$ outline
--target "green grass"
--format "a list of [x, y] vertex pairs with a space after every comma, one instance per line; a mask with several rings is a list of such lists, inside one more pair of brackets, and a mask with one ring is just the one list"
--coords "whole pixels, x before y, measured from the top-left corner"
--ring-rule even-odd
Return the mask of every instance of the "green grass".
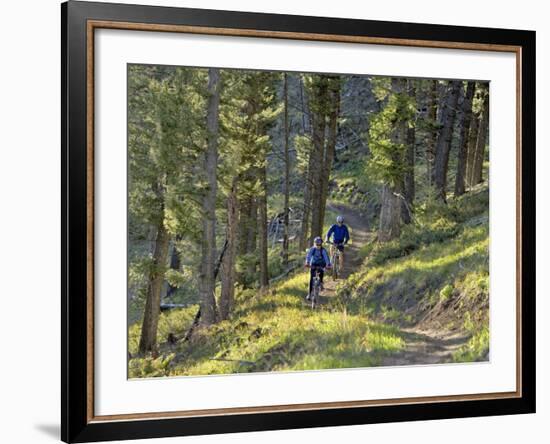
[[[307, 292], [308, 273], [299, 272], [274, 285], [268, 293], [262, 295], [254, 288], [238, 289], [232, 318], [207, 328], [201, 327], [196, 330], [191, 341], [169, 345], [166, 338], [171, 333], [182, 339], [191, 324], [197, 305], [161, 314], [158, 336], [159, 352], [155, 357], [137, 354], [140, 326], [138, 322], [130, 327], [129, 350], [133, 357], [129, 365], [130, 378], [143, 377], [222, 374], [277, 371], [294, 371], [365, 367], [381, 365], [385, 357], [405, 349], [407, 336], [400, 329], [432, 315], [432, 322], [439, 323], [440, 328], [464, 331], [470, 335], [469, 341], [453, 354], [455, 362], [469, 362], [487, 359], [489, 348], [489, 329], [488, 314], [489, 292], [488, 248], [489, 244], [488, 217], [488, 191], [485, 185], [458, 199], [451, 199], [448, 206], [427, 206], [417, 211], [415, 224], [405, 229], [400, 239], [381, 245], [375, 243], [363, 248], [364, 265], [346, 280], [339, 283], [336, 289], [337, 297], [313, 311], [303, 302]], [[327, 208], [325, 230], [337, 214]], [[277, 272], [277, 258], [272, 256], [270, 266]]]
[[[423, 308], [428, 309], [439, 303], [448, 303], [460, 298], [465, 308], [471, 305], [484, 305], [488, 300], [488, 227], [484, 225], [475, 227], [467, 227], [455, 238], [446, 242], [437, 242], [422, 246], [410, 254], [397, 258], [371, 264], [367, 260], [365, 268], [350, 277], [348, 285], [340, 289], [341, 296], [355, 301], [355, 306], [365, 301], [378, 312], [392, 308], [402, 313], [409, 308]], [[423, 313], [419, 309], [418, 316]]]
[[470, 342], [456, 353], [454, 359], [462, 362], [484, 359], [488, 351], [489, 263], [488, 190], [486, 186], [481, 186], [473, 192], [449, 203], [448, 207], [432, 209], [424, 214], [420, 213], [416, 224], [406, 228], [400, 239], [384, 244], [373, 243], [363, 248], [365, 263], [361, 270], [352, 275], [338, 293], [350, 313], [368, 312], [372, 318], [400, 325], [412, 325], [430, 315], [437, 328], [467, 331], [471, 336]]
[[[162, 313], [160, 316], [157, 336], [157, 340], [160, 344], [166, 341], [169, 333], [173, 333], [186, 331], [191, 324], [198, 308], [198, 305], [192, 305], [185, 308]], [[138, 350], [141, 328], [141, 322], [137, 322], [129, 327], [128, 350], [132, 355], [138, 354]]]
[[465, 346], [461, 347], [458, 351], [453, 354], [453, 362], [473, 362], [487, 359], [489, 351], [489, 340], [490, 338], [488, 326], [485, 325], [481, 328], [476, 330], [471, 338]]
[[[326, 305], [314, 311], [305, 306], [303, 300], [306, 294], [308, 278], [307, 273], [300, 273], [275, 288], [268, 294], [258, 298], [250, 289], [238, 294], [238, 307], [232, 320], [222, 322], [209, 328], [202, 328], [197, 331], [192, 341], [163, 351], [157, 359], [147, 358], [135, 358], [130, 361], [130, 377], [157, 376], [202, 375], [233, 373], [364, 367], [379, 365], [382, 357], [405, 346], [404, 339], [397, 328], [374, 322], [364, 316], [348, 314]], [[175, 311], [162, 315], [160, 329], [166, 334], [170, 325], [176, 334], [187, 329], [192, 319], [190, 310], [183, 310], [185, 314]], [[130, 351], [136, 351], [139, 327], [132, 327]], [[159, 331], [159, 340], [163, 337]]]

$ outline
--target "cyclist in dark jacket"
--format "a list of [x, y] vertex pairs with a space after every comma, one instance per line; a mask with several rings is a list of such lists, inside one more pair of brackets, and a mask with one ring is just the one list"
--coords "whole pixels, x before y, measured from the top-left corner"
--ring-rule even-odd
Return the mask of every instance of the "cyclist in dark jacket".
[[310, 267], [310, 273], [309, 290], [306, 299], [310, 300], [313, 284], [313, 279], [317, 270], [318, 270], [321, 283], [321, 289], [323, 289], [324, 268], [331, 268], [331, 264], [329, 256], [326, 250], [322, 245], [323, 242], [321, 237], [316, 237], [314, 240], [314, 246], [308, 249], [304, 266], [306, 267]]
[[337, 223], [332, 225], [326, 235], [326, 242], [330, 242], [332, 236], [332, 241], [335, 247], [341, 251], [341, 261], [340, 266], [343, 267], [343, 258], [344, 246], [349, 242], [350, 238], [348, 227], [344, 224], [344, 220], [343, 216], [339, 215], [336, 220]]

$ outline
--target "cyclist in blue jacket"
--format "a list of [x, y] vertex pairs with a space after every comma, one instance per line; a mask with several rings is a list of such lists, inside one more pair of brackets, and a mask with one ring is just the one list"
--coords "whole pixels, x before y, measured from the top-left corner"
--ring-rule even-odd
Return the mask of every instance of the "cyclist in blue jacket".
[[324, 269], [327, 268], [331, 268], [331, 264], [329, 256], [326, 250], [322, 247], [323, 242], [321, 237], [316, 237], [314, 240], [314, 246], [308, 249], [304, 266], [310, 268], [310, 273], [309, 290], [306, 298], [309, 302], [313, 285], [313, 279], [317, 270], [318, 270], [321, 284], [321, 289], [324, 289], [323, 285]]
[[331, 236], [332, 238], [333, 245], [341, 251], [341, 262], [340, 264], [343, 268], [343, 258], [344, 246], [349, 242], [350, 238], [348, 227], [344, 223], [344, 217], [340, 215], [335, 219], [337, 223], [332, 225], [328, 231], [326, 235], [326, 243], [330, 242]]

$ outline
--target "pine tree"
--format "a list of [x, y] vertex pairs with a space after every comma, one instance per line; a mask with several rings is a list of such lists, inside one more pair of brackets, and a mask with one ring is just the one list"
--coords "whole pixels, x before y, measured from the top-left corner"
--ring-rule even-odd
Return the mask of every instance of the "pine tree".
[[279, 76], [271, 73], [239, 71], [227, 76], [231, 84], [225, 96], [226, 105], [223, 112], [224, 128], [228, 144], [225, 149], [229, 150], [227, 158], [238, 159], [238, 165], [233, 164], [234, 177], [227, 182], [234, 183], [231, 187], [236, 187], [237, 205], [239, 209], [238, 216], [233, 219], [239, 221], [235, 251], [247, 265], [247, 275], [255, 274], [257, 257], [260, 270], [258, 278], [261, 287], [266, 288], [268, 284], [267, 205], [267, 158], [272, 146], [269, 133], [275, 119], [282, 109], [276, 98], [276, 84]]
[[375, 90], [378, 97], [384, 104], [381, 111], [375, 115], [371, 121], [369, 136], [369, 145], [372, 155], [368, 163], [368, 172], [381, 183], [381, 200], [380, 221], [378, 239], [383, 242], [393, 239], [400, 235], [401, 210], [403, 201], [404, 177], [407, 170], [405, 159], [407, 148], [407, 127], [412, 124], [415, 111], [414, 101], [407, 92], [407, 83], [405, 79], [397, 78], [392, 78], [391, 81], [387, 79], [377, 79], [375, 83]]
[[306, 199], [310, 197], [311, 217], [310, 239], [322, 235], [328, 190], [328, 184], [335, 152], [340, 102], [341, 79], [337, 76], [319, 75], [309, 75], [304, 77], [308, 98], [311, 127], [311, 147], [309, 155], [307, 180], [310, 184], [311, 192], [306, 195]]
[[129, 184], [129, 202], [130, 218], [151, 227], [156, 234], [149, 268], [146, 277], [147, 281], [144, 312], [139, 350], [144, 353], [156, 349], [158, 321], [160, 312], [161, 292], [168, 263], [168, 254], [170, 239], [178, 235], [178, 227], [172, 222], [179, 206], [190, 205], [185, 195], [187, 190], [190, 196], [194, 191], [180, 188], [181, 183], [185, 183], [184, 178], [199, 147], [195, 146], [189, 136], [191, 129], [193, 134], [200, 133], [200, 125], [193, 116], [201, 109], [201, 101], [195, 89], [194, 80], [202, 74], [198, 71], [191, 73], [167, 67], [155, 67], [132, 65], [129, 69], [129, 162], [130, 167]]

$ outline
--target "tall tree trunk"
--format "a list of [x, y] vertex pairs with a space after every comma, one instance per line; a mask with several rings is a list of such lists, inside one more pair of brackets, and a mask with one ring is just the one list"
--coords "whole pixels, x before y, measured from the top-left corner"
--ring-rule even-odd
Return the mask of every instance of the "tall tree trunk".
[[[312, 199], [313, 177], [313, 168], [314, 164], [313, 149], [308, 154], [308, 161], [307, 170], [305, 174], [303, 208], [301, 222], [301, 228], [299, 242], [299, 249], [304, 251], [310, 242], [310, 229], [311, 217]], [[312, 111], [310, 105], [304, 92], [304, 80], [302, 76], [300, 76], [300, 94], [302, 109], [302, 129], [304, 135], [311, 132], [312, 124]]]
[[483, 181], [482, 172], [483, 174], [483, 165], [486, 145], [489, 120], [489, 91], [487, 86], [483, 86], [484, 93], [481, 116], [476, 146], [473, 171], [472, 184], [475, 185]]
[[459, 90], [462, 86], [462, 81], [450, 81], [447, 89], [447, 93], [444, 99], [443, 109], [441, 111], [440, 130], [437, 138], [434, 169], [434, 183], [437, 197], [446, 203], [446, 194], [447, 180], [448, 164], [455, 119], [457, 103], [459, 94]]
[[329, 81], [329, 87], [327, 93], [327, 100], [329, 108], [328, 113], [328, 136], [326, 142], [326, 147], [324, 155], [321, 182], [321, 188], [319, 204], [320, 212], [319, 218], [322, 230], [324, 223], [330, 176], [335, 153], [338, 129], [338, 119], [340, 107], [340, 79], [331, 77]]
[[309, 153], [308, 165], [305, 179], [304, 192], [303, 209], [301, 223], [301, 228], [299, 244], [300, 250], [304, 250], [308, 245], [310, 241], [310, 230], [309, 232], [311, 216], [312, 196], [311, 190], [312, 188], [312, 176], [313, 160], [312, 153]]
[[284, 73], [284, 87], [283, 85], [284, 93], [284, 147], [284, 194], [283, 237], [283, 248], [282, 257], [285, 268], [288, 267], [289, 255], [289, 204], [290, 182], [290, 169], [289, 146], [289, 132], [288, 109], [288, 82], [287, 73]]
[[199, 276], [199, 293], [201, 302], [202, 322], [206, 325], [211, 325], [217, 321], [217, 312], [215, 294], [215, 286], [214, 271], [216, 259], [216, 216], [215, 212], [217, 189], [218, 136], [219, 130], [219, 109], [220, 93], [219, 88], [220, 78], [219, 69], [215, 68], [209, 68], [207, 116], [207, 147], [204, 160], [204, 168], [208, 185], [203, 197], [202, 207], [203, 217], [203, 235]]
[[[379, 241], [385, 242], [400, 236], [400, 227], [402, 210], [403, 186], [403, 177], [399, 177], [391, 184], [387, 183], [383, 185], [381, 197], [381, 205], [378, 238]], [[400, 117], [405, 111], [398, 108], [396, 111], [396, 117], [392, 127], [391, 142], [394, 145], [403, 145], [406, 143], [407, 131], [407, 121]], [[393, 94], [402, 94], [406, 93], [407, 80], [400, 78], [392, 78], [391, 85]], [[391, 161], [396, 166], [401, 166], [404, 160], [398, 149], [394, 151]]]
[[435, 156], [435, 147], [437, 136], [437, 132], [434, 127], [437, 122], [437, 112], [438, 104], [437, 97], [438, 99], [437, 79], [430, 82], [430, 88], [428, 94], [428, 110], [427, 115], [430, 129], [426, 145], [426, 169], [428, 184], [433, 185], [433, 167]]
[[300, 74], [299, 79], [299, 86], [301, 106], [302, 114], [301, 113], [302, 119], [302, 128], [303, 134], [308, 134], [309, 130], [306, 123], [308, 120], [309, 108], [307, 102], [306, 104], [306, 100], [304, 92], [304, 83], [303, 78]]
[[[411, 223], [412, 219], [412, 212], [415, 195], [415, 168], [416, 132], [414, 124], [408, 125], [406, 132], [406, 143], [405, 162], [404, 185], [403, 193], [404, 199], [402, 203], [402, 219], [405, 224]], [[410, 97], [416, 102], [416, 88], [413, 80], [407, 80], [407, 90]]]
[[157, 343], [157, 338], [158, 322], [160, 313], [161, 291], [164, 280], [164, 270], [167, 260], [169, 245], [169, 236], [162, 217], [157, 228], [157, 232], [154, 251], [152, 268], [150, 274], [143, 320], [139, 348], [140, 353], [149, 352], [155, 350]]
[[455, 181], [455, 196], [462, 196], [465, 192], [465, 179], [468, 150], [468, 139], [470, 126], [472, 118], [472, 106], [475, 87], [475, 82], [468, 82], [466, 92], [462, 106], [462, 119], [460, 127], [460, 132], [458, 154], [457, 171]]
[[237, 191], [237, 178], [233, 178], [231, 189], [227, 197], [227, 218], [226, 235], [227, 245], [225, 253], [222, 259], [221, 287], [220, 304], [220, 318], [223, 320], [228, 319], [232, 309], [234, 301], [235, 281], [236, 272], [235, 265], [238, 239], [239, 213]]
[[[314, 108], [310, 109], [311, 116], [313, 123], [312, 127], [313, 135], [313, 149], [312, 154], [313, 158], [312, 181], [312, 194], [311, 223], [311, 237], [322, 236], [323, 222], [321, 218], [322, 209], [320, 204], [322, 191], [321, 186], [324, 167], [324, 157], [326, 122], [325, 116], [322, 112], [319, 105]], [[325, 94], [325, 89], [324, 85], [315, 89], [319, 89], [313, 93], [318, 95], [310, 100], [310, 104], [312, 100], [321, 101]]]
[[381, 242], [386, 242], [400, 236], [400, 224], [402, 203], [400, 198], [397, 193], [393, 191], [389, 185], [385, 184], [382, 189], [381, 196], [381, 206], [379, 226], [378, 239]]
[[267, 188], [266, 167], [265, 162], [259, 170], [260, 186], [260, 192], [258, 198], [258, 224], [259, 228], [258, 232], [259, 242], [259, 263], [260, 273], [259, 280], [261, 291], [265, 290], [269, 285], [268, 262], [268, 242], [267, 235], [268, 237], [267, 216]]
[[480, 117], [479, 112], [472, 112], [472, 116], [470, 126], [468, 138], [468, 146], [466, 160], [466, 179], [465, 179], [467, 187], [471, 189], [473, 185], [473, 172], [474, 168], [477, 139], [479, 129]]

